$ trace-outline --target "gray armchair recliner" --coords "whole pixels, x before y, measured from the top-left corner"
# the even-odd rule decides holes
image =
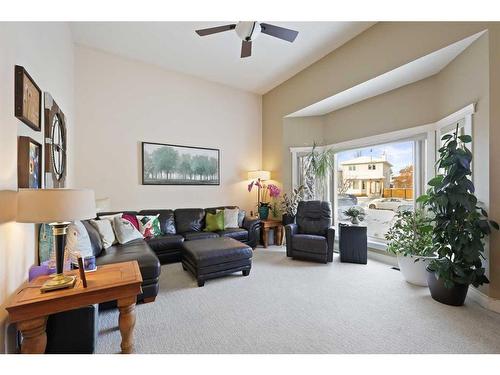
[[[335,230],[332,224],[331,206],[330,202],[322,201],[301,201],[298,205],[296,219],[296,223],[287,225],[285,227],[287,256],[295,259],[308,260],[326,263],[333,261],[333,252],[335,237]]]

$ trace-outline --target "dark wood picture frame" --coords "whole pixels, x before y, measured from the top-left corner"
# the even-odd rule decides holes
[[[169,144],[150,142],[141,142],[141,154],[142,158],[141,167],[141,180],[143,185],[191,185],[214,186],[220,186],[220,149],[200,147]],[[215,173],[210,174],[213,178],[210,179],[196,178],[196,176],[189,178],[170,178],[156,179],[151,177],[147,178],[145,171],[145,166],[146,162],[145,157],[146,149],[148,145],[153,146],[161,146],[176,149],[183,149],[184,153],[196,153],[196,150],[200,150],[202,153],[213,152],[214,156],[211,157],[217,159],[216,168],[217,169]]]
[[[42,161],[43,149],[41,144],[29,137],[19,136],[18,139],[18,188],[35,188],[39,189],[42,188]],[[38,160],[36,166],[31,159],[30,148],[32,146],[38,147]],[[32,170],[37,172],[38,176],[34,185],[31,177],[32,174]]]
[[[22,66],[16,65],[15,68],[15,116],[35,131],[41,131],[42,113],[42,91],[29,74]],[[29,82],[31,89],[34,89],[38,96],[38,98],[31,99],[26,97],[25,80]],[[36,107],[34,109],[30,109],[29,105]]]

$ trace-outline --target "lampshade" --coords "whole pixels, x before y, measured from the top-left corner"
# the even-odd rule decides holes
[[[92,190],[74,189],[22,189],[18,191],[17,204],[17,222],[26,223],[43,223],[64,222],[94,218],[96,213],[94,192]]]
[[[250,180],[254,180],[258,179],[263,180],[270,180],[271,176],[271,172],[270,171],[258,170],[256,171],[249,171],[248,174],[248,179]]]

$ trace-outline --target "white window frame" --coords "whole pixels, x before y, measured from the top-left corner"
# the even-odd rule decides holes
[[[472,117],[475,112],[475,103],[473,103],[435,122],[410,128],[377,135],[337,143],[323,146],[317,146],[317,150],[321,151],[325,149],[333,149],[336,154],[340,152],[359,148],[363,148],[390,143],[406,141],[424,140],[427,142],[416,142],[417,147],[414,146],[414,169],[416,172],[414,175],[414,196],[416,197],[424,193],[426,189],[426,182],[436,175],[435,165],[440,145],[441,134],[448,132],[451,126],[464,119],[464,134],[472,135]],[[306,153],[312,151],[312,146],[306,146],[304,147],[290,147],[290,151],[292,155],[292,189],[298,187],[297,158],[300,153]],[[369,239],[368,243],[368,247],[372,249],[382,250],[386,250],[387,246],[384,242]],[[338,182],[335,174],[333,174],[332,188],[333,202],[337,200],[337,192]],[[334,171],[338,170],[338,158],[334,157]],[[338,217],[337,210],[334,208],[334,223],[338,223]],[[422,149],[417,150],[418,147],[422,147]],[[424,161],[426,165],[422,168]]]

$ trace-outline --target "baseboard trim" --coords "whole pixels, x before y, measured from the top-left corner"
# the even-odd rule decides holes
[[[500,314],[500,300],[492,298],[481,292],[475,288],[471,286],[469,289],[468,297],[486,309]]]

